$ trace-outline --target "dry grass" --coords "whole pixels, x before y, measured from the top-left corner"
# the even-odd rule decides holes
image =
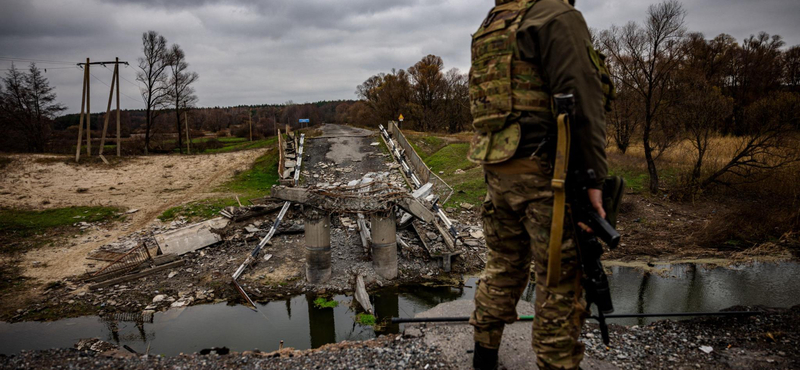
[[[762,180],[754,183],[736,185],[728,189],[710,189],[727,194],[732,191],[744,195],[759,197],[770,196],[778,196],[788,200],[795,201],[800,198],[800,162],[794,162],[779,168],[767,171],[757,178]],[[662,182],[662,186],[676,190],[681,186],[685,184],[685,180],[690,173],[697,159],[697,151],[687,139],[669,148],[660,156],[656,162]],[[717,137],[712,139],[704,159],[702,176],[708,176],[727,164],[740,147],[743,139],[735,137]],[[622,170],[623,174],[638,176],[642,174],[647,177],[643,147],[638,143],[629,148],[624,155],[614,146],[607,148],[611,170]],[[798,144],[784,149],[781,154],[800,156],[800,138],[791,139]],[[777,159],[765,159],[766,163],[775,164]]]
[[[800,162],[793,162],[778,168],[766,171],[754,178],[755,182],[738,184],[730,186],[714,185],[699,195],[706,201],[722,203],[724,210],[713,218],[704,230],[695,235],[698,244],[725,250],[745,250],[765,242],[779,242],[794,245],[798,238],[786,238],[800,227]],[[670,193],[682,199],[691,172],[697,157],[697,151],[688,140],[674,145],[662,154],[656,162],[661,180],[661,187],[668,189]],[[646,193],[649,180],[642,145],[638,144],[631,147],[625,155],[615,147],[608,148],[609,172],[614,175],[623,175],[632,191]],[[702,177],[707,177],[727,164],[740,147],[743,139],[733,137],[717,137],[712,140],[704,160]],[[786,147],[781,154],[799,156],[800,144]],[[778,159],[768,159],[766,163],[775,164]],[[692,200],[701,200],[693,192]],[[791,138],[795,142],[800,142],[797,138]]]

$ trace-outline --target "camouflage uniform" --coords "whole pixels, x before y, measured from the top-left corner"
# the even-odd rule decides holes
[[[475,328],[474,340],[487,348],[499,348],[504,324],[515,322],[517,317],[515,307],[527,284],[533,260],[536,281],[535,318],[533,325],[533,347],[537,354],[537,362],[540,368],[576,369],[583,356],[583,346],[578,339],[586,311],[579,279],[579,265],[576,251],[569,230],[565,230],[564,241],[562,245],[562,276],[556,288],[546,288],[545,283],[553,195],[550,185],[551,176],[547,165],[540,165],[538,169],[520,162],[528,159],[515,159],[508,162],[517,166],[520,170],[529,169],[527,173],[518,173],[510,168],[491,170],[492,165],[484,166],[488,191],[486,200],[483,205],[483,222],[489,254],[487,263],[475,297],[476,309],[473,313],[470,322]]]
[[[561,0],[496,0],[497,4],[473,37],[473,62],[470,74],[470,95],[476,135],[468,159],[483,165],[487,186],[487,196],[482,208],[484,228],[489,256],[475,296],[476,307],[469,322],[475,327],[474,341],[485,348],[499,348],[504,325],[517,319],[515,308],[529,280],[532,262],[536,280],[535,319],[533,323],[533,347],[537,354],[537,365],[543,369],[577,369],[583,356],[584,345],[578,341],[581,327],[587,314],[580,283],[579,262],[570,227],[565,228],[562,246],[561,276],[557,285],[551,289],[545,285],[553,196],[551,185],[553,146],[540,144],[545,136],[551,136],[555,128],[555,118],[548,104],[552,93],[573,93],[576,98],[576,108],[571,130],[570,170],[593,169],[598,177],[598,188],[606,174],[604,109],[614,94],[601,56],[593,49],[585,22],[579,12]]]

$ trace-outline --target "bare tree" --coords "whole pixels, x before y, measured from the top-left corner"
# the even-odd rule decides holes
[[[370,109],[367,112],[373,115],[373,120],[378,121],[382,121],[395,120],[407,107],[410,99],[411,89],[410,78],[407,72],[402,69],[398,70],[392,69],[390,74],[380,73],[372,76],[358,86],[356,93],[360,98],[364,99]]]
[[[746,123],[749,134],[737,138],[738,142],[733,155],[727,162],[700,183],[700,188],[705,188],[713,184],[731,185],[761,181],[769,174],[769,170],[781,167],[798,160],[798,155],[795,140],[791,133],[800,116],[800,96],[794,93],[782,92],[776,92],[755,102],[745,110]]]
[[[742,41],[741,47],[737,48],[730,64],[729,74],[726,80],[725,93],[734,99],[734,107],[732,127],[728,131],[738,135],[748,134],[746,124],[745,111],[748,106],[771,93],[780,89],[783,72],[780,48],[785,44],[779,35],[770,35],[762,31],[757,36],[753,35]]]
[[[615,64],[616,78],[640,97],[642,101],[644,117],[642,136],[645,158],[647,163],[650,180],[649,188],[651,192],[657,192],[659,184],[658,171],[655,162],[659,149],[664,149],[663,145],[653,142],[656,131],[665,128],[663,138],[668,138],[670,121],[660,117],[669,102],[666,95],[673,75],[680,64],[682,53],[681,42],[685,32],[684,21],[686,13],[681,4],[676,0],[668,0],[649,7],[646,20],[642,26],[632,21],[621,28],[614,26],[603,32],[600,38],[603,50],[610,54],[611,62]],[[670,142],[670,140],[660,140],[662,144]]]
[[[178,135],[178,144],[181,155],[183,151],[181,119],[181,114],[196,103],[197,97],[194,93],[194,88],[190,85],[195,82],[199,77],[196,72],[187,72],[188,66],[184,51],[175,43],[170,49],[168,58],[171,75],[168,85],[168,95],[170,103],[174,106],[176,117],[176,131]]]
[[[606,114],[606,118],[608,130],[614,143],[620,151],[624,154],[630,146],[637,129],[641,126],[642,116],[642,106],[640,96],[635,90],[621,80],[622,74],[619,68],[624,63],[609,63],[608,66],[616,91],[616,96],[612,105],[612,110]],[[602,50],[602,45],[596,48]]]
[[[689,140],[696,152],[695,162],[690,177],[690,186],[697,188],[700,184],[704,162],[710,146],[711,139],[717,135],[725,119],[732,114],[732,99],[723,95],[718,87],[712,86],[699,77],[688,81],[682,87],[682,98],[676,109],[677,118],[682,123]]]
[[[35,63],[31,63],[27,73],[20,71],[12,64],[11,68],[3,79],[4,90],[2,94],[2,104],[0,108],[10,129],[19,134],[24,142],[25,150],[35,152],[43,152],[47,144],[51,129],[52,120],[56,114],[67,108],[56,102],[56,95],[49,83]],[[15,134],[7,132],[6,136]]]
[[[444,122],[447,128],[448,132],[453,133],[464,131],[466,122],[471,122],[471,115],[469,103],[469,97],[468,76],[462,73],[456,68],[452,68],[444,74],[444,89],[442,107],[443,111],[442,114]]]
[[[800,91],[800,45],[795,45],[783,53],[784,79],[784,83],[791,91],[796,92]]]
[[[443,66],[443,62],[440,57],[433,55],[427,55],[414,65],[407,70],[413,83],[411,99],[415,118],[419,126],[419,129],[423,131],[433,129],[436,124],[438,109],[437,105],[441,100],[442,91],[444,86],[444,77],[442,72]]]
[[[153,126],[154,114],[160,109],[166,106],[168,101],[167,97],[168,90],[167,81],[168,77],[166,71],[169,66],[167,44],[166,38],[152,30],[147,32],[143,33],[142,38],[144,57],[138,58],[139,68],[136,79],[145,85],[140,90],[145,106],[146,115],[145,120],[145,154],[149,153],[150,141],[150,134]]]

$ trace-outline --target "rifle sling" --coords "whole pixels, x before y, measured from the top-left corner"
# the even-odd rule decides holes
[[[558,134],[553,177],[551,183],[554,196],[553,210],[549,243],[549,247],[546,285],[551,288],[556,287],[560,280],[561,270],[561,248],[563,236],[566,200],[565,190],[570,141],[569,117],[566,113],[558,114],[557,121]]]

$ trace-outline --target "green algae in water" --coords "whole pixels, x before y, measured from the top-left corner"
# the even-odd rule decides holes
[[[316,298],[313,302],[314,306],[318,308],[333,308],[338,306],[339,302],[333,299],[329,300],[324,297],[318,297],[320,298]]]
[[[374,326],[376,323],[376,319],[374,315],[364,313],[360,313],[356,315],[356,320],[359,324],[367,326]]]

